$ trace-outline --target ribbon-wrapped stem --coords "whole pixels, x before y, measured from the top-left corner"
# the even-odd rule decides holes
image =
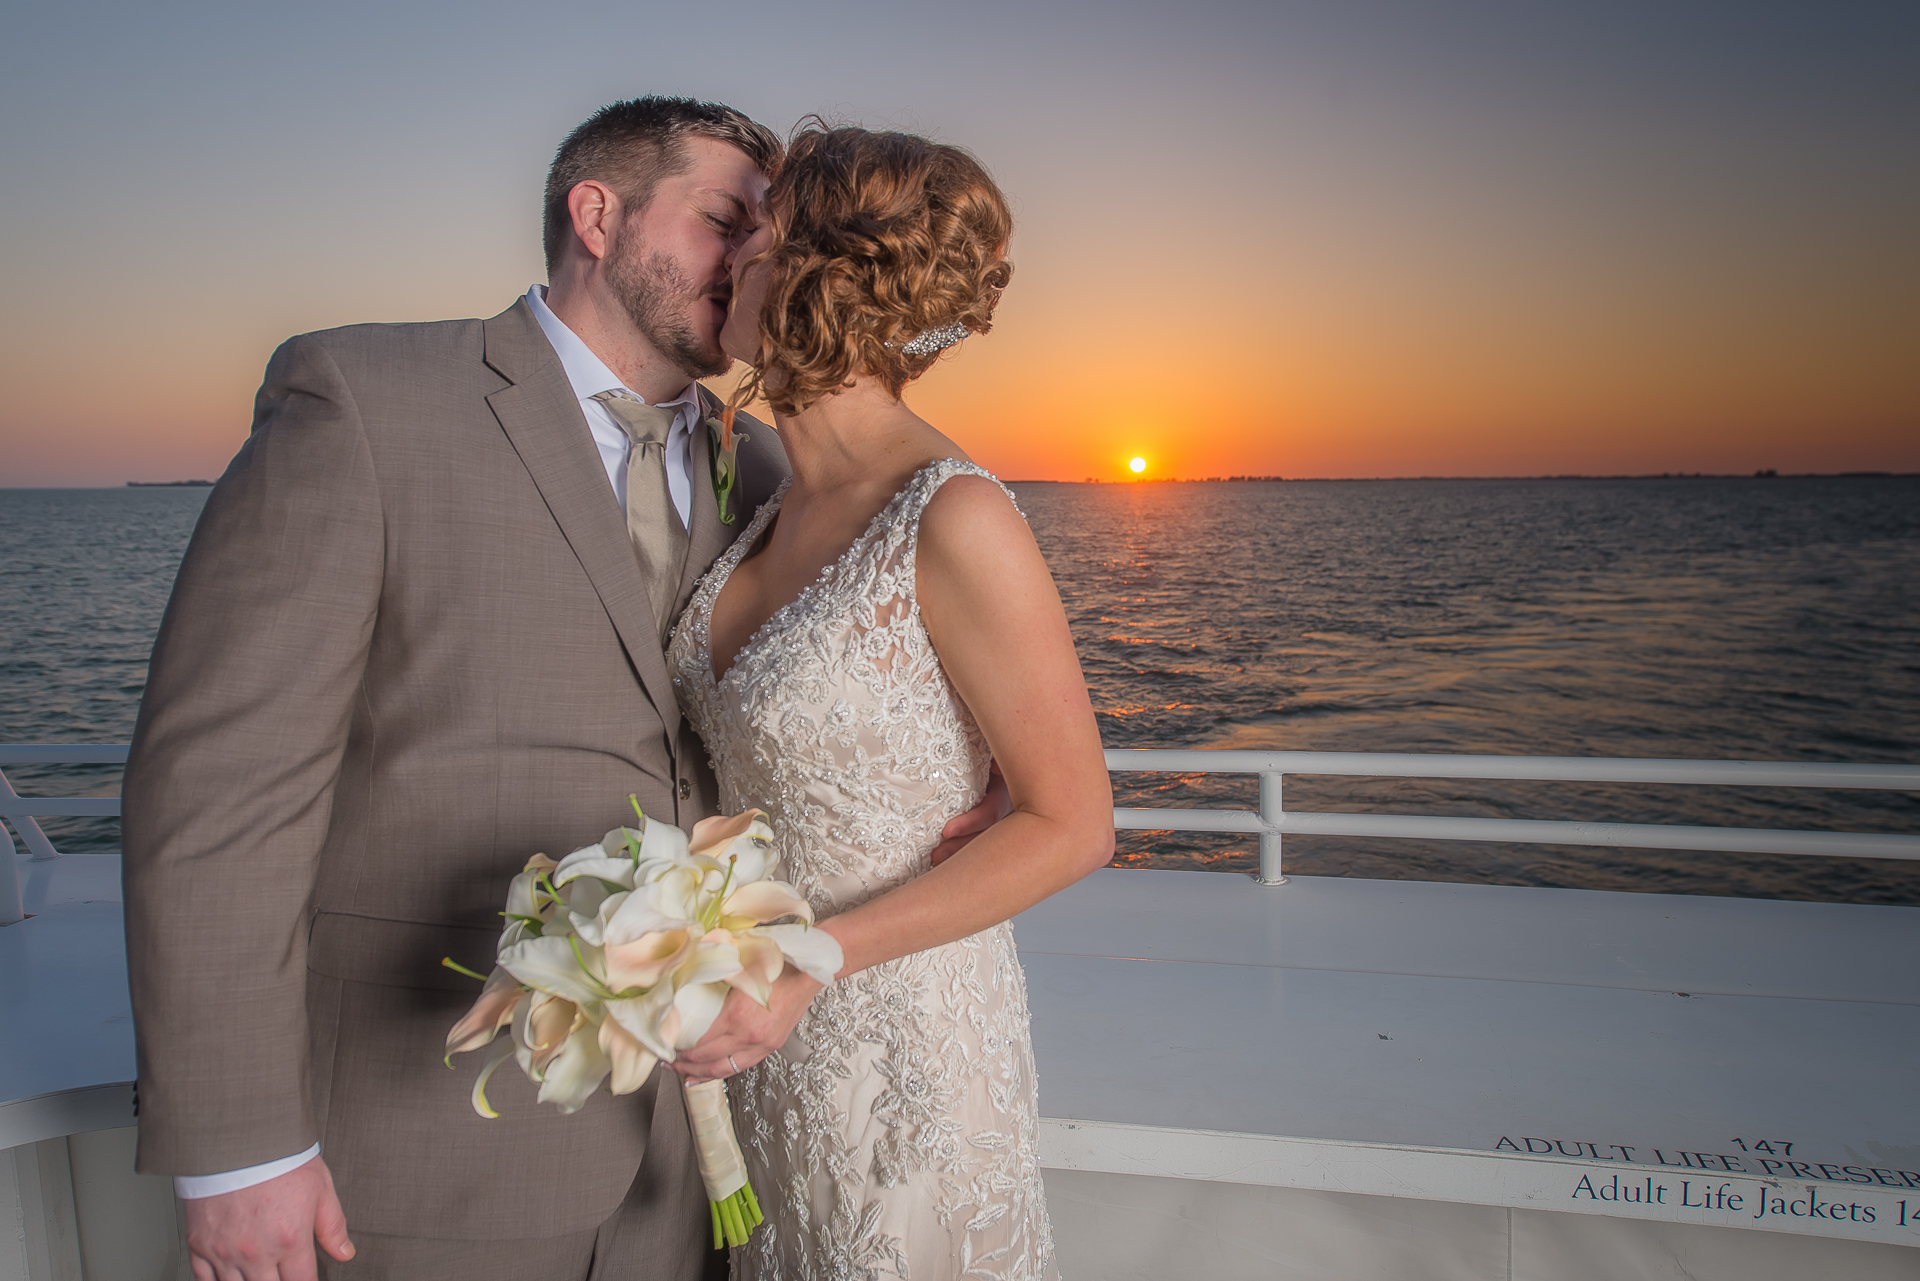
[[[684,1084],[684,1096],[693,1134],[698,1166],[709,1196],[715,1248],[743,1245],[764,1218],[748,1179],[743,1155],[736,1136],[724,1082],[718,1079]]]

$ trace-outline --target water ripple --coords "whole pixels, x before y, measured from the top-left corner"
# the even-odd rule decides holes
[[[1920,751],[1920,482],[1902,477],[1845,479],[1022,485],[1017,489],[1058,579],[1108,745],[1910,762]],[[151,642],[205,490],[0,490],[0,741],[125,742],[131,733]],[[1892,903],[1920,903],[1920,868],[1901,863],[1523,846],[1289,838],[1287,860],[1295,872]],[[1289,804],[1333,811],[1368,806],[1440,814],[1920,832],[1920,800],[1907,794],[1390,780],[1290,779]],[[1126,833],[1123,863],[1247,870],[1255,859],[1245,838]],[[1122,774],[1119,803],[1254,804],[1252,781]],[[110,794],[117,771],[77,767],[10,770],[24,790],[55,794]],[[116,848],[117,822],[49,820],[56,844],[79,853]]]
[[[1065,598],[1108,745],[1906,762],[1920,758],[1920,595],[1920,483],[1911,478],[1678,479],[1081,485],[1028,484],[1017,487]],[[1287,858],[1296,872],[1920,904],[1920,869],[1902,863],[1290,837]],[[1920,803],[1907,794],[1306,779],[1288,780],[1291,805],[1336,810],[1378,805],[1404,812],[1920,832]],[[1256,860],[1245,837],[1123,833],[1122,863],[1249,870]],[[1252,806],[1252,780],[1120,775],[1119,802]]]

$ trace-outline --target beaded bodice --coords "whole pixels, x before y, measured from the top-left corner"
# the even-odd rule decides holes
[[[946,458],[920,469],[834,564],[759,627],[716,682],[709,630],[714,599],[734,568],[761,540],[784,500],[784,484],[697,587],[669,653],[682,704],[706,743],[720,784],[723,812],[758,806],[770,810],[786,873],[822,916],[843,911],[928,869],[927,857],[947,819],[976,805],[985,786],[991,755],[971,715],[948,682],[919,615],[914,588],[919,515],[940,485],[956,474],[991,475],[973,464]]]

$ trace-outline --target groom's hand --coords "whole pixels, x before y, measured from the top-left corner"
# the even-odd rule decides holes
[[[296,1169],[262,1183],[230,1193],[184,1201],[188,1245],[195,1281],[317,1281],[316,1239],[332,1258],[345,1263],[355,1254],[329,1171],[321,1158],[317,1157]]]
[[[942,830],[942,841],[931,853],[931,862],[935,867],[957,852],[978,835],[1011,813],[1010,795],[998,762],[991,763],[988,787],[980,804],[949,821]]]

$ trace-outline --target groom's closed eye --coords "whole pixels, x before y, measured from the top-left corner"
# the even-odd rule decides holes
[[[725,203],[717,207],[710,207],[703,211],[703,218],[736,249],[757,230],[757,223],[744,203],[729,193],[720,193]]]
[[[737,222],[717,217],[710,217],[709,222],[724,241],[729,262],[747,243],[758,229],[756,224],[749,222]]]

